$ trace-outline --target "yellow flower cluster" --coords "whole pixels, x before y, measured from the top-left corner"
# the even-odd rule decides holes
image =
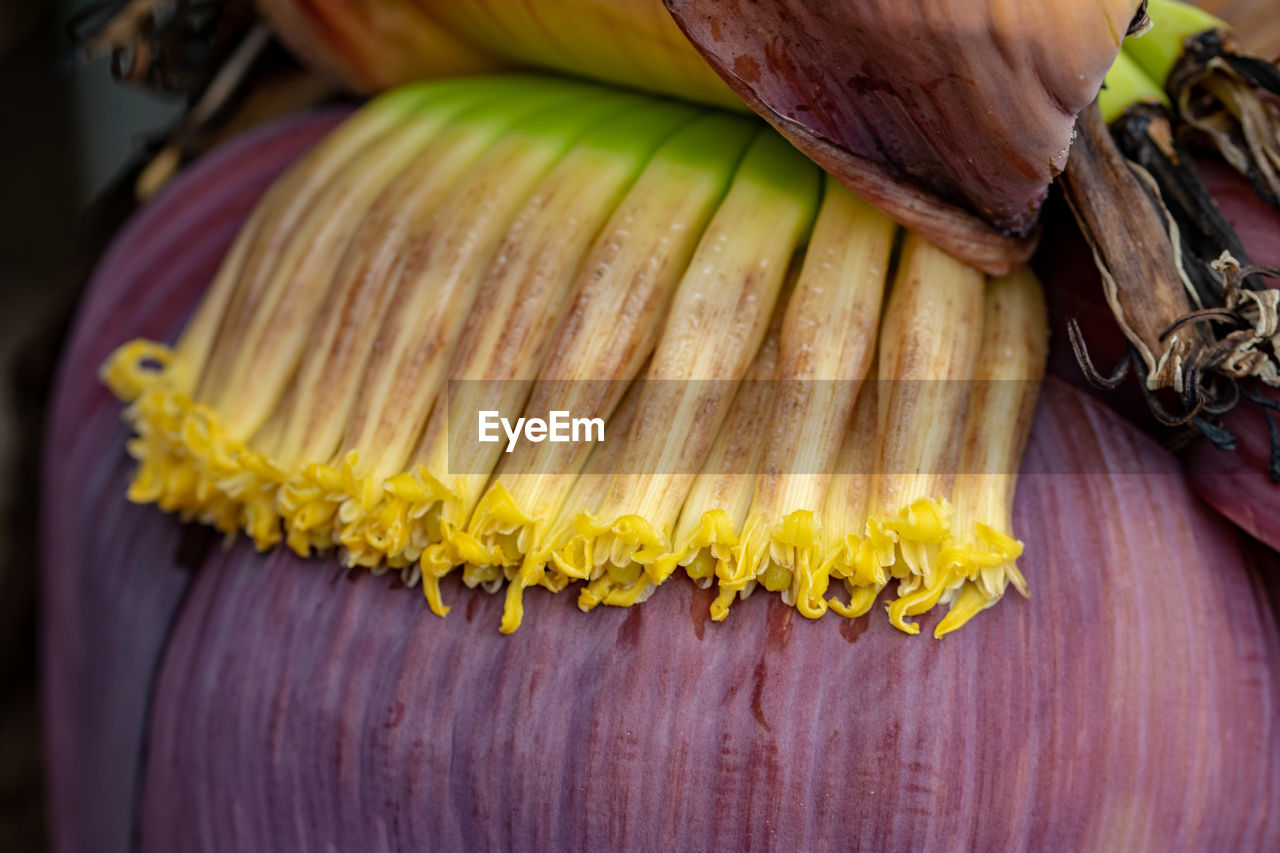
[[[895,580],[889,617],[912,634],[912,617],[949,602],[939,637],[998,600],[1010,582],[1025,593],[1010,521],[1014,484],[1045,360],[1046,320],[1039,286],[1028,272],[990,280],[897,226],[819,171],[770,129],[748,118],[562,81],[502,77],[424,84],[374,100],[311,152],[272,188],[246,224],[188,328],[172,349],[142,340],[122,346],[102,372],[136,428],[129,449],[140,465],[128,497],[252,538],[262,550],[284,543],[302,555],[338,548],[348,564],[402,570],[443,616],[440,580],[459,567],[465,584],[507,589],[503,632],[519,627],[524,589],[578,586],[580,607],[637,605],[681,568],[696,584],[717,586],[713,619],[762,585],[809,617],[862,615]],[[560,408],[602,422],[609,440],[561,445],[536,440],[516,446],[475,440],[475,410],[532,416]]]

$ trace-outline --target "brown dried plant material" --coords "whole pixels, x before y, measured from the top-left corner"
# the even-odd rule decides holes
[[[1206,264],[1202,244],[1185,255],[1179,211],[1178,184],[1168,186],[1175,196],[1171,207],[1165,203],[1160,182],[1146,168],[1125,158],[1095,105],[1082,112],[1078,122],[1079,134],[1063,184],[1064,194],[1095,255],[1109,306],[1130,344],[1130,354],[1110,378],[1093,367],[1078,328],[1069,325],[1078,358],[1092,382],[1109,388],[1118,384],[1130,364],[1135,368],[1153,414],[1169,427],[1193,423],[1223,447],[1229,446],[1229,436],[1215,438],[1215,428],[1199,416],[1223,412],[1238,400],[1235,381],[1253,377],[1273,386],[1280,383],[1274,358],[1280,291],[1259,287],[1249,276],[1275,275],[1272,269],[1245,265],[1231,251],[1234,239]],[[1178,405],[1171,411],[1156,394],[1168,390],[1179,396]],[[1198,243],[1213,238],[1213,222],[1205,233],[1189,235]],[[1158,170],[1157,177],[1169,178],[1166,172]],[[1127,146],[1128,130],[1120,136]]]
[[[1170,222],[1149,198],[1155,184],[1144,185],[1139,172],[1116,148],[1097,106],[1084,110],[1078,122],[1080,134],[1073,147],[1071,161],[1063,182],[1064,194],[1094,252],[1103,281],[1107,301],[1140,362],[1147,390],[1171,389],[1180,393],[1187,387],[1187,373],[1199,370],[1209,338],[1198,326],[1189,325],[1169,331],[1178,320],[1195,310],[1177,252],[1171,251],[1168,229]]]
[[[1210,30],[1187,39],[1182,57],[1169,75],[1166,85],[1181,117],[1199,138],[1209,142],[1236,170],[1250,179],[1259,195],[1274,205],[1280,206],[1280,68],[1269,62],[1241,54],[1234,35],[1221,30]]]

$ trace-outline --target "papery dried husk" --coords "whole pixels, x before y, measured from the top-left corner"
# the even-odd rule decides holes
[[[1055,241],[1045,244],[1037,267],[1045,278],[1057,344],[1050,359],[1050,373],[1072,382],[1147,431],[1180,450],[1190,485],[1198,496],[1251,535],[1272,548],[1280,547],[1280,526],[1273,508],[1280,497],[1280,488],[1269,473],[1280,466],[1273,444],[1268,420],[1280,422],[1277,412],[1251,402],[1250,397],[1275,401],[1276,392],[1251,379],[1241,383],[1239,403],[1228,412],[1203,415],[1204,425],[1190,425],[1172,433],[1151,415],[1143,397],[1127,384],[1115,390],[1100,390],[1087,385],[1066,342],[1066,321],[1073,321],[1089,342],[1090,353],[1098,364],[1109,366],[1122,360],[1128,346],[1104,303],[1101,285],[1084,244],[1066,229],[1057,229]],[[1239,237],[1246,255],[1263,263],[1280,264],[1280,213],[1256,196],[1248,182],[1225,163],[1199,160],[1186,164],[1197,171],[1223,220]],[[1207,430],[1218,442],[1200,434]]]
[[[1064,194],[1092,250],[1103,279],[1107,302],[1141,364],[1141,380],[1149,391],[1168,389],[1190,395],[1201,370],[1206,370],[1211,334],[1196,324],[1174,325],[1199,306],[1192,301],[1193,289],[1180,262],[1179,245],[1169,230],[1176,227],[1159,201],[1159,190],[1146,173],[1135,167],[1117,150],[1096,104],[1079,116],[1080,136],[1072,150],[1072,163],[1063,184]]]
[[[1215,139],[1223,154],[1264,190],[1269,164],[1265,140],[1278,138],[1274,129],[1259,132],[1275,105],[1252,87],[1280,89],[1280,72],[1266,62],[1230,53],[1221,21],[1193,6],[1173,0],[1149,0],[1150,29],[1125,43],[1095,104],[1080,112],[1068,167],[1061,180],[1064,194],[1101,272],[1105,299],[1129,345],[1122,355],[1094,356],[1109,349],[1105,331],[1098,349],[1075,317],[1065,327],[1077,360],[1088,382],[1098,388],[1117,389],[1132,368],[1150,415],[1166,428],[1197,430],[1223,450],[1234,442],[1216,419],[1248,395],[1243,386],[1280,383],[1275,351],[1280,291],[1268,288],[1266,278],[1276,271],[1253,265],[1232,225],[1221,214],[1203,183],[1189,143],[1206,137],[1199,118],[1205,117],[1222,132]],[[1243,133],[1255,159],[1227,149]],[[1207,59],[1205,50],[1215,45],[1222,50]]]
[[[665,0],[678,23],[737,94],[819,164],[904,225],[966,261],[992,273],[1008,272],[1032,251],[1030,236],[1050,181],[1065,167],[1076,114],[1094,99],[1141,4],[1136,0],[1046,4],[953,3],[946,6],[901,0],[832,4],[795,0],[732,3]]]
[[[1155,25],[1146,36],[1125,45],[1125,52],[1132,55],[1153,80],[1165,88],[1183,125],[1180,132],[1187,138],[1216,150],[1226,161],[1252,181],[1258,193],[1274,205],[1280,206],[1280,71],[1273,59],[1254,56],[1241,47],[1236,34],[1227,23],[1195,6],[1175,0],[1149,0]]]
[[[1252,266],[1230,224],[1218,212],[1188,154],[1174,135],[1173,121],[1160,103],[1134,103],[1117,116],[1111,129],[1103,122],[1102,99],[1081,113],[1076,124],[1079,132],[1062,185],[1066,199],[1091,248],[1103,281],[1105,298],[1130,346],[1116,368],[1097,367],[1075,319],[1067,327],[1079,364],[1092,385],[1109,389],[1118,387],[1132,366],[1151,414],[1167,427],[1193,426],[1221,448],[1230,448],[1232,438],[1212,421],[1240,401],[1242,383],[1280,384],[1275,352],[1280,292],[1266,287],[1265,277],[1279,274],[1274,269]]]
[[[1203,304],[1221,304],[1224,278],[1211,267],[1224,251],[1242,265],[1249,266],[1252,262],[1239,237],[1223,217],[1200,177],[1200,172],[1190,151],[1176,136],[1174,118],[1166,107],[1152,103],[1132,104],[1111,123],[1112,135],[1124,156],[1147,172],[1160,188],[1160,200],[1177,226],[1183,269]]]
[[[1234,167],[1252,181],[1257,192],[1272,204],[1280,208],[1280,68],[1270,62],[1238,54],[1232,36],[1215,30],[1188,40],[1187,50],[1166,83],[1183,120],[1200,136],[1204,138]]]

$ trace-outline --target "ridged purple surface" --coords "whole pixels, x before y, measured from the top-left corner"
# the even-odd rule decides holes
[[[525,626],[508,638],[497,633],[502,598],[449,587],[454,613],[442,621],[388,578],[351,577],[334,563],[236,549],[178,557],[201,539],[153,509],[129,506],[123,497],[129,471],[118,405],[90,378],[114,345],[139,333],[170,340],[200,294],[240,220],[268,181],[334,120],[325,116],[271,130],[202,164],[133,223],[98,272],[64,363],[53,415],[45,499],[45,667],[53,829],[60,850],[146,850],[613,849],[1278,849],[1280,838],[1280,638],[1257,573],[1277,574],[1277,561],[1193,499],[1173,459],[1111,413],[1055,380],[1049,381],[1026,464],[1029,471],[1141,467],[1145,476],[1028,474],[1021,483],[1017,517],[1033,599],[1011,597],[946,639],[903,636],[879,612],[852,623],[831,616],[812,624],[764,594],[737,605],[723,625],[707,621],[708,595],[675,580],[639,608],[578,613],[570,595],[527,594]]]
[[[831,617],[813,624],[764,594],[737,606],[723,625],[706,621],[709,598],[685,582],[672,582],[639,608],[581,614],[569,596],[528,595],[525,626],[508,638],[497,633],[502,597],[453,589],[454,614],[443,620],[428,613],[420,595],[281,552],[260,559],[246,545],[208,561],[196,579],[167,649],[156,691],[141,827],[144,850],[618,849],[987,849],[1266,850],[1280,846],[1280,815],[1270,806],[1280,794],[1280,652],[1273,615],[1256,588],[1244,539],[1191,497],[1173,460],[1102,407],[1051,379],[1028,458],[1030,469],[1061,469],[1063,458],[1142,459],[1146,476],[1032,475],[1023,478],[1018,528],[1032,545],[1023,565],[1035,592],[1030,602],[1011,597],[944,641],[903,636],[879,612],[852,623]]]
[[[62,851],[127,850],[135,821],[137,778],[140,771],[151,681],[166,634],[190,577],[173,562],[182,534],[176,522],[151,509],[130,505],[122,498],[133,466],[123,448],[129,432],[120,419],[121,406],[97,380],[97,369],[117,345],[138,335],[172,341],[211,277],[244,218],[272,179],[337,121],[335,113],[296,120],[250,134],[196,164],[129,223],[100,264],[88,290],[62,361],[51,408],[41,530],[44,568],[43,659],[51,830],[55,848]]]

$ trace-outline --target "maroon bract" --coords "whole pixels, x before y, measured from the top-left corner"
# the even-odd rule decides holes
[[[733,3],[664,0],[683,30],[734,91],[815,161],[900,222],[973,265],[1001,273],[1026,258],[1034,244],[1028,238],[1051,181],[1065,167],[1076,115],[1093,100],[1140,3],[1133,0],[1049,5],[970,3],[947,6],[898,0],[834,4],[796,0]]]

